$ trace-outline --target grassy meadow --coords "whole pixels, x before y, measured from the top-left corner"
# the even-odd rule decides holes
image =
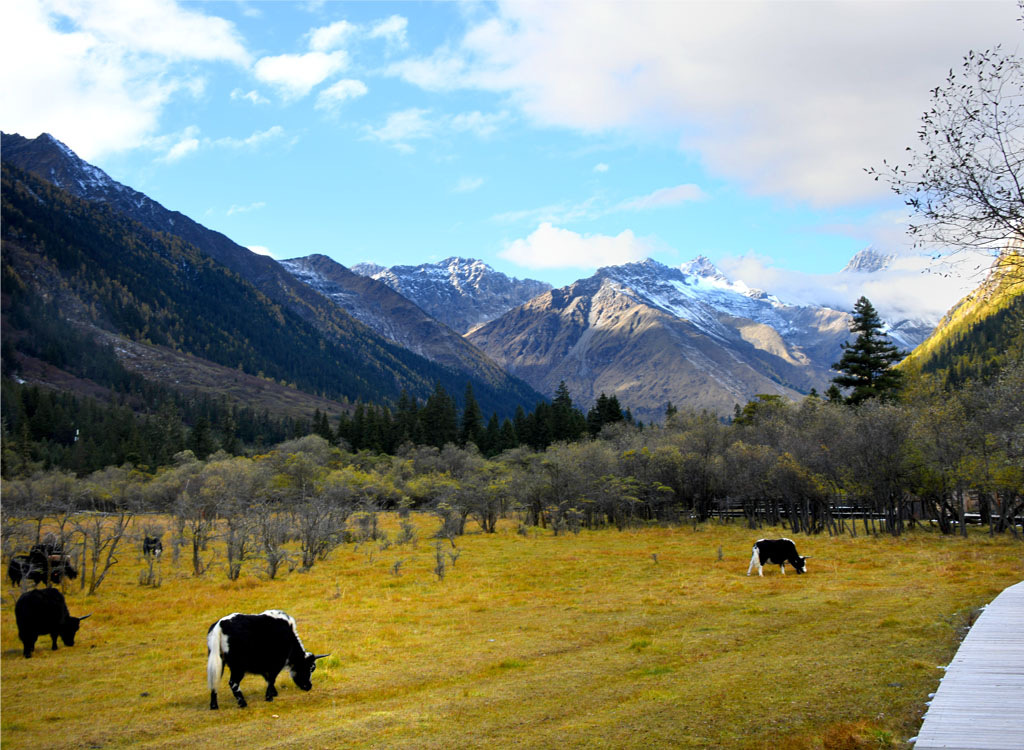
[[[917,531],[901,538],[797,537],[800,553],[813,556],[804,577],[767,567],[764,578],[745,577],[752,542],[760,536],[782,536],[782,529],[753,532],[740,525],[589,531],[557,537],[538,529],[523,537],[509,521],[495,534],[470,533],[457,539],[458,554],[444,541],[447,569],[443,581],[435,574],[434,517],[422,516],[416,545],[347,544],[305,574],[297,570],[272,581],[260,577],[255,560],[235,583],[216,565],[204,578],[192,578],[185,550],[177,567],[167,546],[157,589],[138,585],[143,563],[136,548],[126,549],[98,592],[89,598],[72,585],[67,594],[72,615],[92,612],[73,647],[50,652],[48,636],[38,642],[33,659],[23,659],[12,612],[17,590],[5,584],[2,608],[2,747],[19,748],[649,748],[900,748],[917,730],[924,707],[972,614],[1004,588],[1024,578],[1024,545],[1008,537],[992,539],[980,533],[966,540]],[[219,688],[221,711],[209,711],[205,671],[207,626],[221,615],[280,607],[294,616],[307,649],[332,655],[321,661],[308,694],[298,690],[284,671],[274,703],[263,702],[264,679],[250,675],[242,683],[250,708],[237,709],[224,676]],[[394,539],[398,519],[385,516],[385,525]]]

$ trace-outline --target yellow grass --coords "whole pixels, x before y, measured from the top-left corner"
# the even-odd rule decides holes
[[[783,531],[750,532],[739,525],[618,532],[610,530],[555,537],[544,531],[520,537],[508,522],[494,535],[470,533],[457,540],[461,554],[442,582],[434,575],[434,542],[422,537],[417,546],[346,545],[308,573],[293,572],[274,582],[248,577],[229,583],[219,568],[200,580],[165,559],[161,588],[139,587],[140,560],[127,553],[94,597],[68,592],[72,614],[95,613],[82,627],[76,647],[51,652],[45,638],[30,661],[22,658],[13,616],[14,589],[5,589],[2,623],[2,748],[645,748],[896,748],[917,731],[923,706],[958,644],[958,632],[972,611],[1024,576],[1023,546],[1009,538],[946,538],[922,532],[894,538],[797,538],[801,552],[814,556],[804,577],[766,568],[764,578],[745,577],[751,541]],[[284,673],[275,702],[263,703],[264,681],[251,675],[241,684],[251,707],[238,709],[223,678],[219,691],[221,711],[208,711],[205,634],[210,622],[233,611],[257,612],[280,607],[295,617],[307,649],[332,653],[315,673],[313,692],[301,693]],[[436,527],[434,519],[420,518],[423,537]]]

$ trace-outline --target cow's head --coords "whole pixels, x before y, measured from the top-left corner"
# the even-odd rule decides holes
[[[289,669],[292,679],[299,688],[305,691],[309,691],[312,687],[311,676],[316,668],[316,661],[329,655],[330,654],[315,655],[309,652],[305,652],[298,664],[289,662]]]
[[[76,634],[79,629],[81,621],[91,616],[91,614],[80,617],[67,617],[60,634],[62,639],[66,646],[73,646]]]
[[[806,572],[806,561],[810,557],[801,556],[797,556],[791,562],[798,574],[802,574]]]

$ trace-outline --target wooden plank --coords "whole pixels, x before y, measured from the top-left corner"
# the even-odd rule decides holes
[[[1024,615],[1024,581],[1006,589],[987,606],[972,627],[949,665],[925,716],[920,732],[913,741],[916,750],[1021,750],[1024,746]]]

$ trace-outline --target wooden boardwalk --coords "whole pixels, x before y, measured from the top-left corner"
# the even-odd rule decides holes
[[[915,750],[1024,750],[1024,581],[1006,589],[987,606],[972,627],[949,665],[927,712],[914,746]]]

